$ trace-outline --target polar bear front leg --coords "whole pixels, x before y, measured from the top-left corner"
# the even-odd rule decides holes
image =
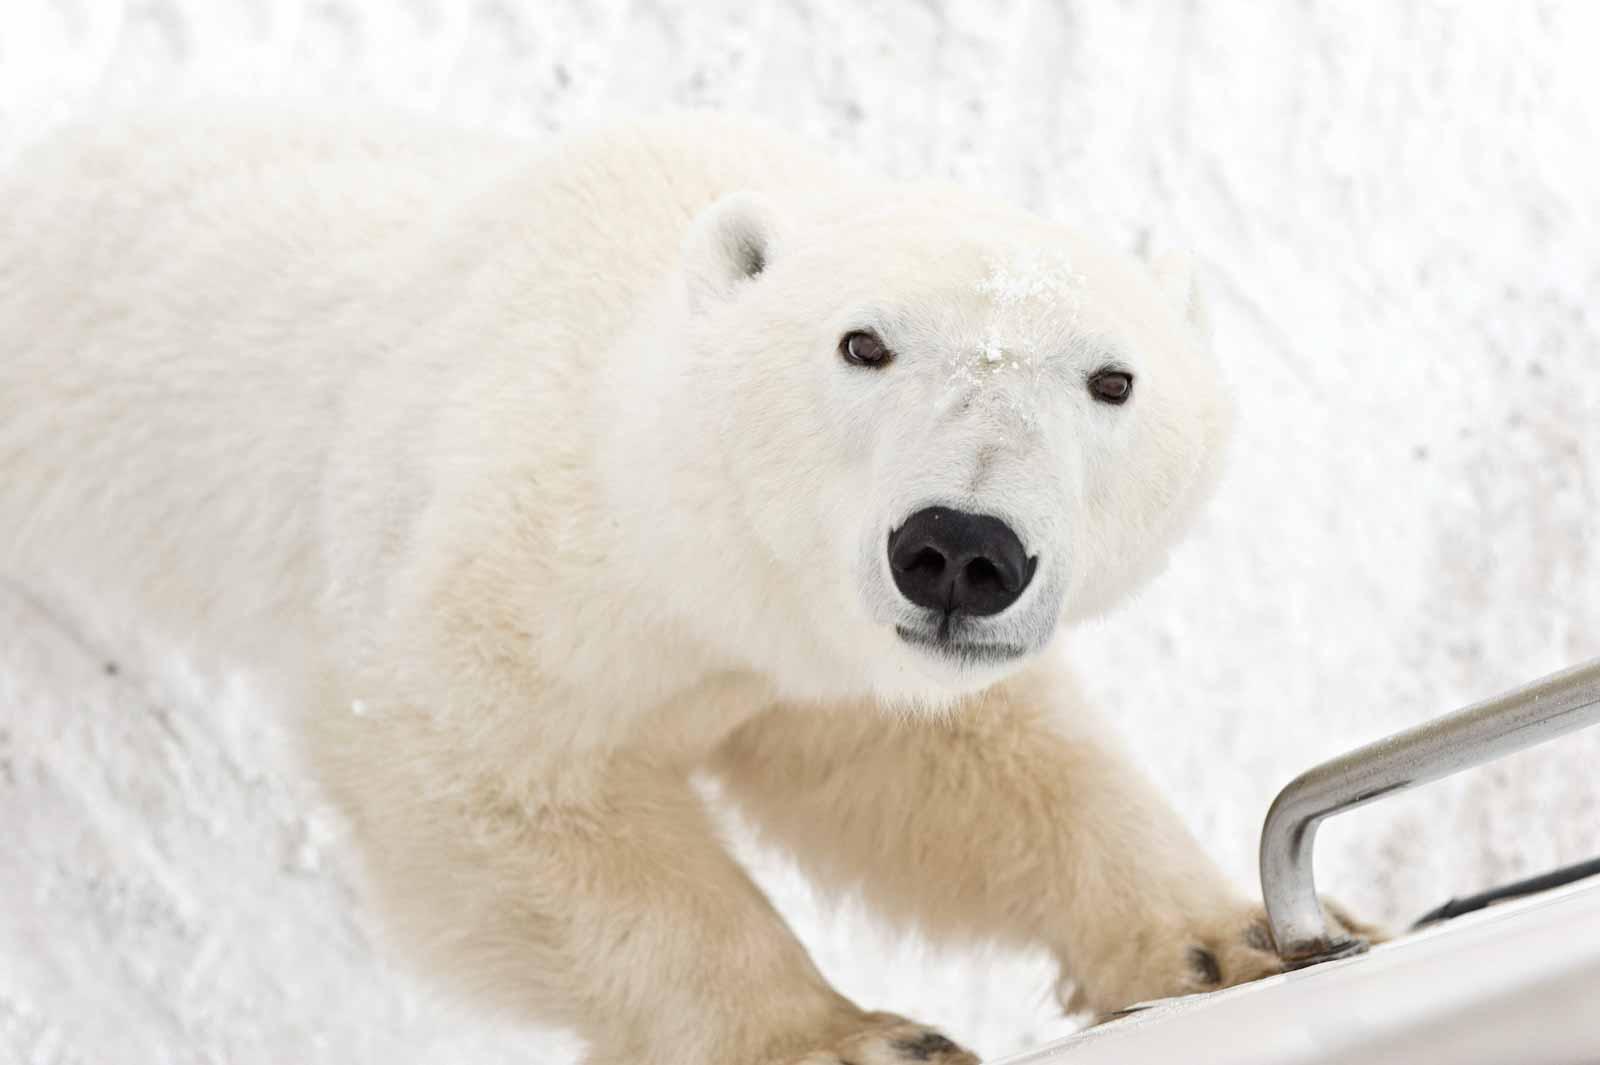
[[[1062,961],[1064,1005],[1102,1015],[1141,1001],[1235,984],[1280,971],[1262,911],[1232,887],[1142,775],[1086,717],[1070,679],[1058,665],[1047,662],[938,718],[898,716],[871,705],[778,708],[743,725],[723,747],[716,762],[730,793],[774,841],[789,848],[818,880],[861,888],[887,917],[910,922],[937,936],[990,939],[1050,949]]]
[[[968,1065],[976,1061],[930,1030],[896,1018],[865,1013],[830,988],[768,900],[719,844],[700,799],[681,774],[625,753],[590,762],[570,761],[559,773],[518,785],[488,771],[481,746],[461,746],[436,716],[370,699],[360,716],[345,714],[323,721],[312,738],[326,782],[350,812],[355,836],[391,931],[441,984],[513,1016],[576,1028],[591,1044],[588,1065],[767,1065],[776,1061],[836,1062],[840,1047],[856,1065]]]

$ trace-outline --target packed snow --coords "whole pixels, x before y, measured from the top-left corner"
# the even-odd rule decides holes
[[[1136,602],[1072,639],[1088,687],[1228,871],[1248,884],[1261,814],[1281,783],[1321,757],[1600,652],[1600,111],[1600,7],[1584,4],[1256,4],[1015,0],[962,3],[730,0],[707,3],[319,0],[9,0],[0,7],[0,159],[65,118],[182,93],[377,99],[536,139],[600,115],[673,103],[753,110],[897,174],[948,177],[1089,228],[1130,249],[1192,249],[1241,415],[1221,496],[1164,577]],[[391,956],[364,905],[337,817],[302,776],[283,729],[247,683],[31,580],[0,585],[0,1063],[59,1065],[573,1062],[575,1043],[452,1007]],[[1331,822],[1318,849],[1321,885],[1361,912],[1400,922],[1453,895],[1600,853],[1600,734],[1581,734]],[[859,1002],[928,1019],[991,1056],[1062,1034],[1042,958],[938,950],[883,932],[857,909],[816,901],[780,856],[740,847],[832,979]]]

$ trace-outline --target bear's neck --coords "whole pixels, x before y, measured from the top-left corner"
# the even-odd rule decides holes
[[[683,311],[667,291],[624,333],[601,371],[594,441],[612,564],[610,576],[627,599],[627,609],[670,631],[662,634],[693,645],[699,670],[745,671],[752,665],[738,649],[747,645],[748,632],[735,641],[742,625],[757,624],[764,605],[753,601],[760,582],[739,578],[755,563],[747,538],[739,535],[744,526],[718,446],[716,390],[702,379],[706,371],[666,338],[684,335],[676,326]]]

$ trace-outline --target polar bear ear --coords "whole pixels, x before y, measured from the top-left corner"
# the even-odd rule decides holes
[[[1198,287],[1197,266],[1192,256],[1182,252],[1170,252],[1156,257],[1149,265],[1159,285],[1173,307],[1191,327],[1202,342],[1209,343],[1211,338],[1209,317]]]
[[[693,220],[684,251],[690,307],[697,311],[732,294],[737,286],[756,278],[765,270],[772,257],[778,228],[771,206],[760,195],[750,192],[736,192],[725,195],[706,208]]]

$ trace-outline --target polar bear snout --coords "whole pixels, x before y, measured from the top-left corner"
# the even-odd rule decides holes
[[[935,506],[916,511],[889,535],[887,548],[893,581],[902,595],[913,604],[950,616],[962,614],[981,617],[1000,613],[1019,599],[1033,577],[1039,558],[1029,556],[1020,538],[1007,523],[996,517]]]

